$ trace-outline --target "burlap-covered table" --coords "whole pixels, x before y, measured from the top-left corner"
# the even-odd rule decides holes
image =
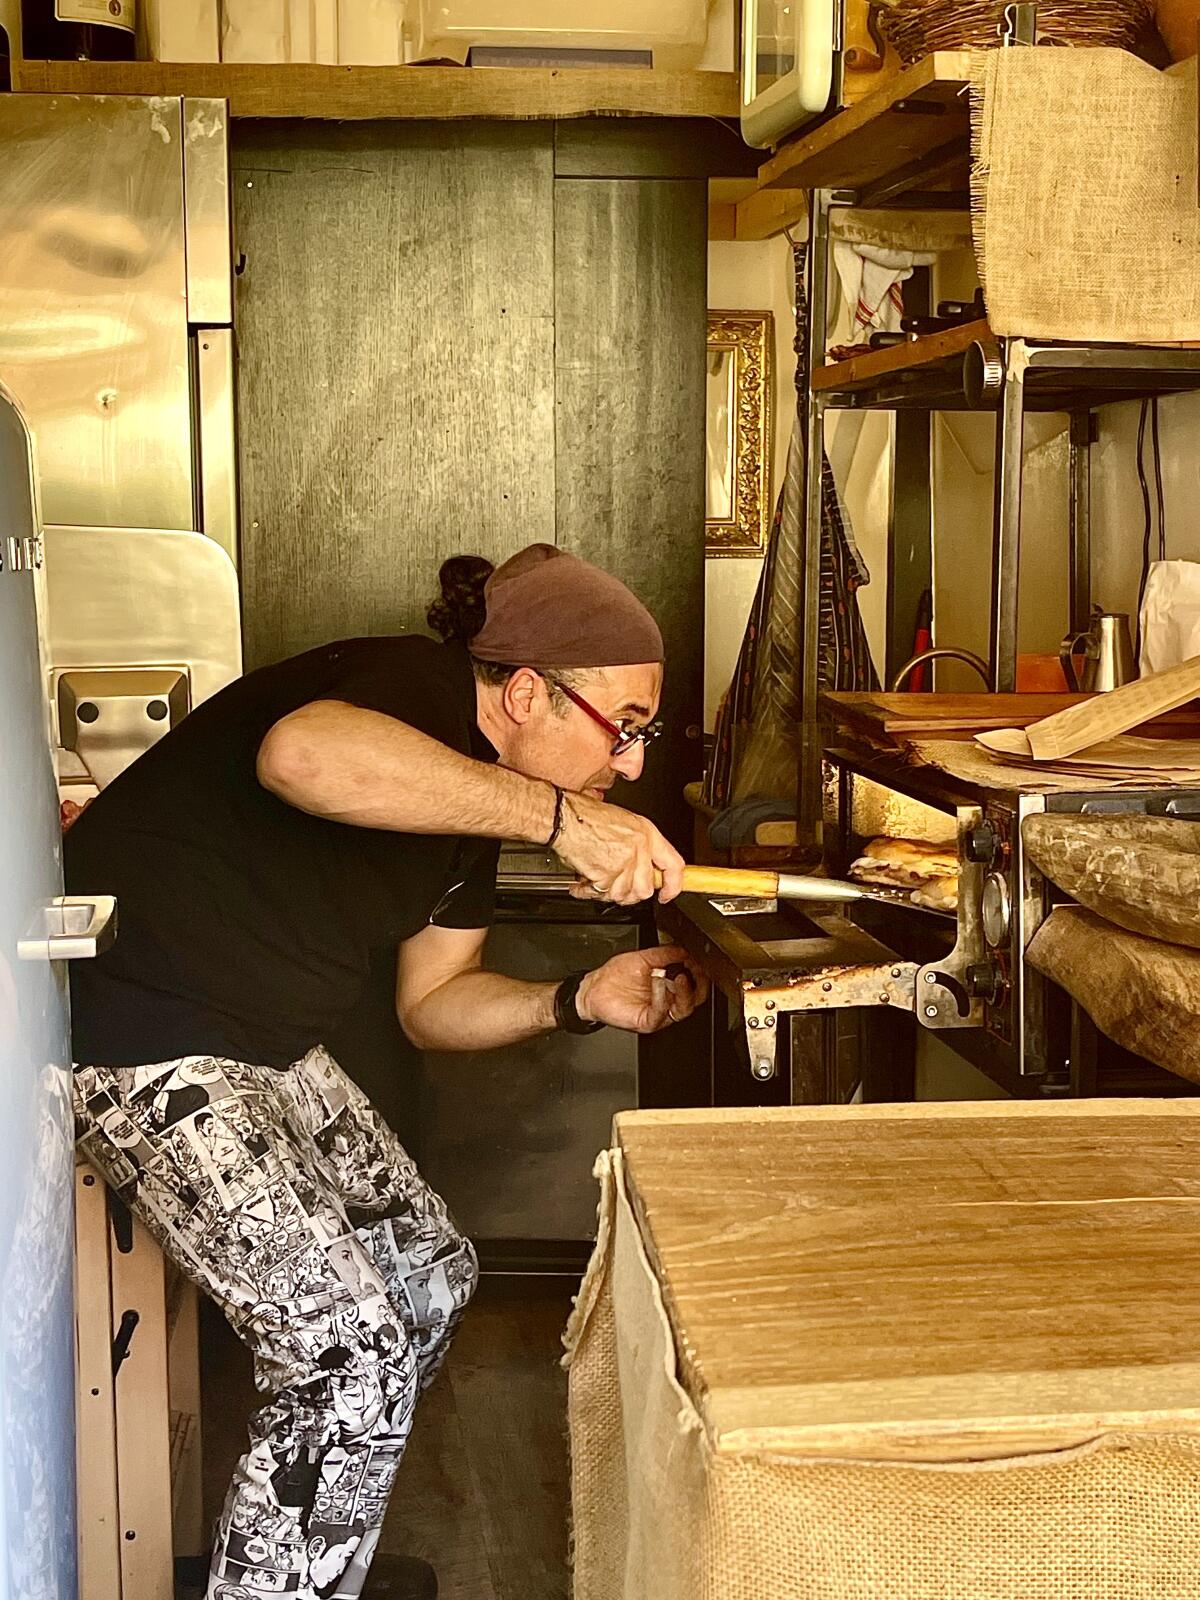
[[[601,1234],[568,1331],[575,1600],[1151,1600],[1200,1595],[1200,1248],[1200,1101],[1179,1100],[627,1113],[617,1120],[614,1148],[600,1159]]]

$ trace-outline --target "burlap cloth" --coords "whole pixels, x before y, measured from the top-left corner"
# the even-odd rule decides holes
[[[1076,1449],[965,1465],[895,1465],[722,1449],[678,1380],[674,1338],[626,1191],[621,1153],[614,1150],[597,1164],[602,1191],[599,1238],[566,1335],[572,1468],[574,1600],[1168,1600],[1200,1596],[1200,1438],[1177,1433],[1109,1432]]]
[[[1163,74],[1120,49],[1011,48],[974,55],[971,84],[974,158],[971,188],[975,245],[992,330],[998,334],[1071,341],[1164,342],[1200,340],[1200,207],[1197,202],[1197,80],[1195,59]]]

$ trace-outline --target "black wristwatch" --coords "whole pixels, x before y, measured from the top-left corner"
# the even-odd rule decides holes
[[[580,1017],[576,1005],[576,995],[582,980],[589,975],[587,968],[570,974],[563,978],[555,991],[553,1007],[556,1027],[558,1031],[579,1035],[594,1033],[606,1025],[599,1021],[586,1021]]]

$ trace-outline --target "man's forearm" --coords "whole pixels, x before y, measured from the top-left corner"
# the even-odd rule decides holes
[[[399,1013],[401,1024],[412,1043],[422,1050],[454,1051],[485,1050],[530,1039],[555,1029],[554,1005],[555,983],[532,983],[481,970],[455,975]]]
[[[356,826],[422,834],[450,833],[504,839],[546,841],[553,825],[556,798],[552,786],[497,766],[473,760],[389,716],[336,701],[316,701],[302,708],[271,728],[259,751],[259,781],[286,803],[323,818]]]

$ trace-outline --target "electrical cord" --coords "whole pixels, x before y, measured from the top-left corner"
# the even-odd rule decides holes
[[[1151,402],[1151,430],[1158,519],[1158,543],[1160,560],[1166,560],[1166,540],[1164,490],[1159,428],[1159,400],[1155,396]]]
[[[1137,439],[1137,472],[1142,497],[1144,518],[1141,573],[1138,594],[1137,618],[1135,636],[1135,657],[1141,659],[1141,613],[1151,565],[1151,544],[1154,531],[1155,511],[1157,515],[1157,554],[1160,562],[1166,558],[1165,501],[1162,468],[1158,401],[1157,397],[1142,401]],[[1155,488],[1155,505],[1152,513],[1150,489],[1145,466],[1145,443],[1148,421],[1150,426],[1151,447]]]
[[[1135,657],[1140,659],[1141,647],[1141,622],[1142,604],[1149,574],[1152,519],[1150,493],[1145,470],[1144,449],[1149,410],[1149,400],[1143,400],[1141,406],[1136,448],[1136,462],[1138,479],[1142,497],[1144,521],[1143,530],[1141,572],[1139,584],[1135,636]]]

